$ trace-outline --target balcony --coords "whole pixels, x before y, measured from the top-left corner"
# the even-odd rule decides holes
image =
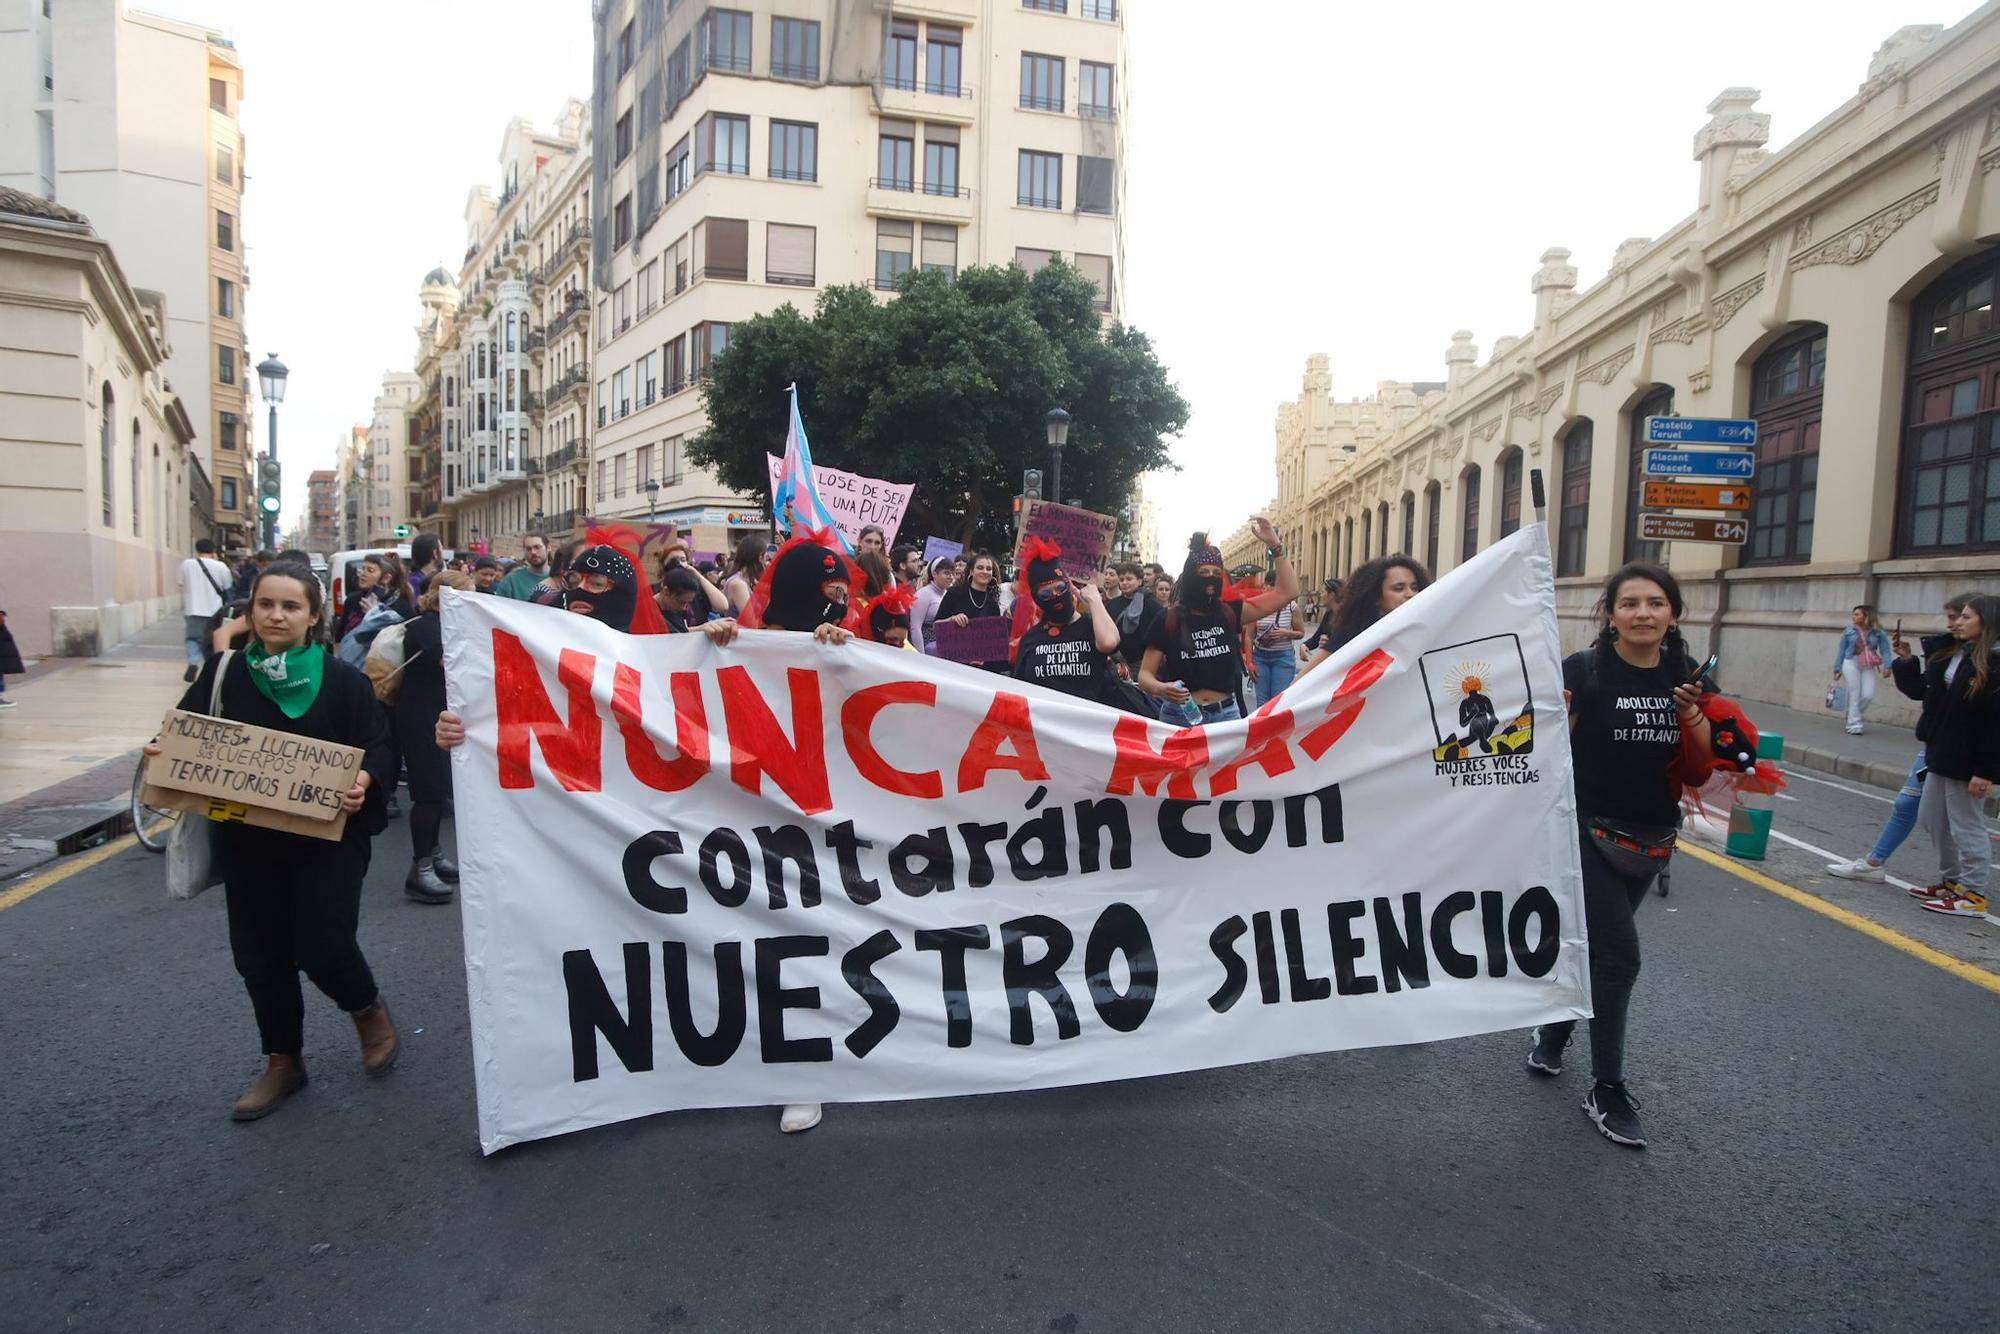
[[[570,444],[547,455],[538,462],[543,474],[548,475],[582,462],[584,450],[580,444]]]
[[[870,178],[865,211],[872,216],[939,222],[964,225],[972,222],[973,210],[970,187],[937,185],[905,178]]]
[[[918,119],[932,122],[971,126],[975,118],[972,86],[964,83],[952,84],[907,82],[885,78],[877,82],[873,109],[878,116],[899,119]]]
[[[530,331],[525,341],[525,347],[528,354],[535,363],[539,364],[545,354],[547,339],[544,329],[535,329]]]
[[[545,516],[539,526],[541,531],[552,536],[571,534],[578,526],[582,517],[579,511],[573,509]]]

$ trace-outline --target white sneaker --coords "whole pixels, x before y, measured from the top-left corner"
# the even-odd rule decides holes
[[[17,706],[17,702],[4,696],[0,696],[0,710],[11,709]]]
[[[1864,734],[1864,729],[1862,725],[1856,724],[1851,724],[1845,727],[1846,734],[1859,736]]]
[[[788,1104],[783,1107],[780,1122],[781,1132],[788,1134],[800,1133],[816,1127],[822,1119],[822,1105],[816,1104]]]
[[[1884,867],[1870,862],[1865,857],[1833,864],[1826,867],[1826,873],[1840,879],[1880,883],[1885,881],[1886,875]]]

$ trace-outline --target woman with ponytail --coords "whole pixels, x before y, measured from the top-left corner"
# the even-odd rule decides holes
[[[1986,894],[1992,850],[1982,807],[2000,770],[2000,624],[2000,598],[1983,595],[1971,597],[1952,619],[1949,634],[1923,640],[1924,658],[1919,660],[1898,633],[1891,641],[1894,679],[1900,691],[1923,704],[1916,734],[1924,744],[1925,773],[1917,820],[1932,836],[1940,860],[1941,884],[1910,893],[1923,896],[1920,906],[1935,913],[1996,921]]]
[[[1240,698],[1244,664],[1240,648],[1243,624],[1266,616],[1298,597],[1298,579],[1268,518],[1259,514],[1251,520],[1257,539],[1264,543],[1273,563],[1274,584],[1251,594],[1229,584],[1220,552],[1202,532],[1193,535],[1178,588],[1178,601],[1153,621],[1139,669],[1139,687],[1159,702],[1163,720],[1197,726],[1241,718]]]
[[[1581,864],[1594,1017],[1590,1021],[1594,1083],[1582,1107],[1603,1135],[1621,1145],[1643,1149],[1646,1141],[1625,1083],[1624,1046],[1630,999],[1641,962],[1635,912],[1674,850],[1682,785],[1705,783],[1712,766],[1710,723],[1701,706],[1701,689],[1678,626],[1685,605],[1675,578],[1661,567],[1635,562],[1616,571],[1606,583],[1600,606],[1602,627],[1592,646],[1565,659],[1563,666],[1580,828]],[[1539,1075],[1558,1076],[1576,1022],[1564,1021],[1536,1028],[1527,1067]]]

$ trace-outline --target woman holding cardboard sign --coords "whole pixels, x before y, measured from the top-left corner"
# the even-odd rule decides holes
[[[217,670],[222,671],[219,714],[234,721],[360,748],[365,758],[341,804],[349,819],[337,842],[234,822],[219,823],[216,851],[223,871],[232,955],[251,999],[268,1066],[235,1103],[233,1118],[246,1121],[267,1115],[305,1084],[301,971],[354,1019],[365,1069],[373,1076],[386,1072],[397,1057],[397,1034],[356,937],[361,886],[370,858],[370,837],[385,826],[383,793],[397,771],[385,715],[364,672],[336,660],[315,637],[324,597],[318,579],[301,565],[278,562],[256,577],[250,596],[251,643],[245,651],[210,657],[178,706],[184,711],[207,713]]]

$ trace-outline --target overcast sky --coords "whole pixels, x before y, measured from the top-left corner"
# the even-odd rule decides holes
[[[1379,379],[1442,379],[1451,331],[1471,328],[1484,359],[1498,335],[1526,333],[1533,315],[1528,283],[1544,248],[1568,246],[1584,287],[1601,277],[1621,239],[1661,234],[1693,210],[1698,177],[1690,146],[1712,96],[1731,84],[1760,88],[1777,150],[1852,96],[1880,43],[1904,24],[1957,22],[1969,0],[1686,0],[1667,11],[1587,0],[1405,4],[1281,0],[1220,10],[1184,0],[1126,0],[1130,41],[1126,315],[1150,335],[1194,412],[1175,453],[1184,471],[1152,482],[1167,563],[1195,525],[1226,534],[1272,495],[1275,408],[1297,394],[1307,354],[1330,353],[1337,395],[1365,396]],[[350,0],[331,23],[324,8],[255,0],[158,0],[139,6],[217,27],[237,40],[246,68],[248,310],[253,359],[275,349],[294,371],[279,427],[290,520],[303,504],[305,471],[330,465],[341,433],[369,416],[383,370],[411,367],[419,278],[439,261],[455,270],[465,245],[463,202],[471,185],[496,182],[499,139],[512,115],[550,124],[566,96],[589,97],[589,0]]]

